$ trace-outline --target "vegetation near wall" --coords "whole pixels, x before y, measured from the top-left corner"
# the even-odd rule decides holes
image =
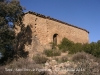
[[[83,44],[79,43],[75,43],[71,41],[66,38],[63,38],[60,44],[55,46],[53,43],[52,45],[54,45],[53,48],[55,49],[52,49],[44,50],[44,54],[48,56],[49,57],[56,56],[60,56],[63,51],[63,53],[68,52],[70,54],[74,54],[78,52],[85,52],[89,54],[91,54],[96,57],[100,57],[100,40],[96,42],[94,42]],[[58,49],[55,48],[59,47],[58,48]]]
[[[45,55],[49,56],[47,57],[59,56],[61,55],[61,51],[60,50],[52,49],[54,50],[50,49],[48,50],[44,50]]]
[[[28,60],[30,59],[21,58],[16,61],[17,60],[15,60],[11,63],[7,65],[1,66],[0,67],[0,75],[46,75],[46,72],[44,71],[38,72],[40,71],[36,71],[34,70],[38,69],[36,70],[41,69],[43,68],[41,64],[37,64],[33,61]]]
[[[2,56],[2,60],[0,58],[0,62],[1,61],[3,62],[8,60],[9,59],[13,59],[14,53],[15,55],[15,50],[17,46],[17,44],[15,48],[15,44],[16,44],[18,40],[16,38],[14,30],[16,24],[20,26],[21,26],[21,20],[24,8],[21,6],[19,1],[17,0],[0,0],[0,53],[1,53],[3,57]]]
[[[84,51],[84,52],[94,55],[96,57],[100,57],[100,40],[96,42],[88,43],[84,44],[78,43],[73,43],[73,42],[68,40],[67,38],[63,38],[62,41],[58,46],[59,50],[62,50],[60,51],[64,52],[68,51],[70,55],[71,54],[75,54],[75,53]]]
[[[13,59],[17,58],[16,59],[20,57],[27,57],[29,52],[24,50],[25,49],[25,45],[23,44],[27,44],[26,43],[30,45],[31,43],[31,29],[28,25],[26,28],[22,22],[22,17],[24,9],[20,4],[19,0],[0,0],[0,57],[1,55],[0,60],[0,64],[6,64],[5,62],[9,60],[10,63]],[[16,34],[15,30],[18,25],[21,28],[19,29],[20,31],[16,36]]]
[[[30,70],[37,69],[44,69],[44,64],[49,60],[50,62],[49,57],[57,56],[56,57],[61,55],[61,53],[65,53],[67,52],[73,56],[71,62],[69,63],[73,62],[77,65],[79,65],[76,67],[82,67],[86,69],[86,71],[85,73],[79,72],[74,73],[74,75],[98,75],[100,74],[100,54],[100,40],[96,42],[89,43],[83,44],[79,43],[75,43],[71,41],[70,41],[66,38],[61,38],[62,40],[60,44],[59,45],[51,44],[53,45],[52,47],[53,49],[48,50],[44,50],[44,54],[46,55],[37,55],[33,57],[33,61],[30,61],[29,58],[27,58],[29,54],[29,52],[24,50],[25,49],[25,45],[23,44],[31,45],[32,43],[32,31],[29,25],[28,24],[25,28],[24,25],[21,21],[19,25],[18,22],[22,20],[23,9],[24,10],[22,6],[21,6],[19,1],[15,0],[0,0],[0,52],[3,56],[4,57],[0,58],[0,75],[50,75],[45,71],[41,71],[43,72],[37,71],[32,71]],[[59,29],[64,29],[59,26],[61,26],[60,23],[53,21],[50,20],[50,24],[53,25],[53,26],[47,25],[51,27],[51,29],[49,30],[53,29],[52,27],[55,26],[55,29],[56,29],[61,28]],[[55,61],[62,62],[60,63],[66,62],[69,60],[67,56],[64,56],[60,58],[55,59],[57,60]],[[15,24],[17,24],[21,27],[20,31],[16,36],[16,34],[14,30],[16,28]],[[38,20],[37,21],[37,26],[39,22],[40,21],[41,24],[44,21],[43,20],[44,19]],[[78,41],[87,42],[88,40],[88,39],[86,35],[86,37],[87,39],[80,40]],[[95,74],[93,72],[95,68],[99,71]],[[44,38],[45,42],[48,41],[43,37],[43,39],[40,39],[43,41]],[[62,34],[64,32],[59,31],[57,32]],[[41,29],[45,29],[43,26],[42,28],[40,23],[40,25]],[[7,69],[7,68],[10,70],[14,70],[8,72]],[[15,71],[18,69],[23,70],[21,71]],[[28,71],[24,71],[24,69],[28,69]],[[50,66],[52,66],[49,64],[45,64]],[[50,70],[54,69],[52,68],[50,67]],[[39,34],[41,35],[41,30]],[[24,58],[19,58],[21,57],[26,57]],[[71,64],[68,66],[72,66]],[[54,34],[55,32],[51,33]],[[37,45],[36,43],[33,44]],[[57,27],[56,24],[57,26],[58,24],[58,28]],[[93,57],[94,55],[96,57]],[[77,36],[79,35],[78,33]],[[85,53],[80,53],[83,52]],[[43,23],[42,25],[44,25]],[[35,26],[34,28],[36,28]],[[87,31],[86,33],[87,35]],[[85,33],[83,34],[85,35]],[[75,41],[77,41],[76,39]],[[91,56],[92,54],[93,56]],[[15,59],[16,57],[16,61]],[[47,69],[49,69],[48,67]],[[33,21],[32,22],[33,24]],[[78,62],[80,63],[77,63]]]

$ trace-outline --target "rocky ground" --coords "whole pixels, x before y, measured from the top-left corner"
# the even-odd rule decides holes
[[[93,56],[83,52],[80,52],[73,55],[71,55],[64,53],[61,55],[63,56],[47,57],[45,58],[48,58],[44,64],[43,58],[45,57],[40,58],[38,59],[40,60],[36,60],[30,61],[28,58],[26,59],[21,58],[16,61],[14,61],[11,63],[7,65],[3,66],[0,67],[0,75],[100,75],[100,59],[98,58],[96,58]],[[41,57],[41,55],[37,55],[39,56]],[[39,62],[43,61],[42,62],[42,63]]]
[[[44,68],[48,73],[50,75],[100,75],[100,65],[99,67],[100,64],[98,60],[98,59],[93,58],[93,56],[87,54],[83,52],[84,53],[78,53],[74,55],[73,54],[73,58],[72,56],[71,58],[61,62],[61,60],[59,63],[59,61],[55,59],[56,60],[49,60],[45,63]],[[59,60],[61,59],[60,57]]]

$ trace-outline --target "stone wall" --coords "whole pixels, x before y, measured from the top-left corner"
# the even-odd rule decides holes
[[[26,26],[29,25],[31,26],[33,33],[34,35],[35,33],[35,36],[39,39],[41,44],[45,45],[51,42],[53,42],[53,35],[55,34],[59,34],[57,35],[57,39],[58,45],[64,37],[65,37],[72,41],[76,43],[76,42],[83,43],[88,43],[89,42],[88,33],[86,30],[83,30],[79,28],[66,24],[61,23],[53,20],[51,18],[51,20],[47,18],[44,18],[40,16],[37,16],[33,14],[28,13],[24,15],[24,20],[23,18],[24,21],[23,22]]]
[[[49,48],[50,41],[51,42],[53,42],[53,38],[54,34],[57,34],[56,39],[57,37],[57,44],[59,44],[64,37],[65,37],[72,41],[76,43],[78,42],[79,43],[88,43],[89,41],[88,34],[89,32],[87,30],[77,27],[61,21],[57,20],[53,18],[47,17],[43,15],[33,12],[27,12],[29,13],[25,13],[23,17],[23,25],[24,23],[26,28],[28,25],[29,25],[32,31],[32,39],[34,39],[34,37],[38,39],[38,44],[36,45],[40,44],[38,45],[44,48],[41,49],[45,48]],[[32,43],[30,47],[32,47],[29,49],[34,49],[33,46],[34,48],[33,44],[35,44],[34,40],[32,40]],[[41,51],[41,50],[42,49],[38,50]],[[18,33],[18,30],[17,31]]]

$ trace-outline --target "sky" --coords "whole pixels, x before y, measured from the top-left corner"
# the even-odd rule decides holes
[[[79,27],[87,30],[88,32],[89,30],[89,41],[92,42],[98,42],[96,41],[100,40],[99,34],[100,28],[100,0],[20,0],[21,5],[26,8],[25,12],[30,11],[36,12],[42,14],[46,16],[50,16],[51,17],[65,22]]]

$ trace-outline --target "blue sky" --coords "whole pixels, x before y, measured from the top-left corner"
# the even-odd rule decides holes
[[[83,28],[89,31],[90,32],[89,35],[89,41],[92,42],[98,42],[96,41],[100,40],[99,34],[100,28],[100,0],[20,0],[22,7],[23,5],[26,9],[26,11],[33,11],[44,15],[49,16],[56,19],[63,21],[76,26]]]

